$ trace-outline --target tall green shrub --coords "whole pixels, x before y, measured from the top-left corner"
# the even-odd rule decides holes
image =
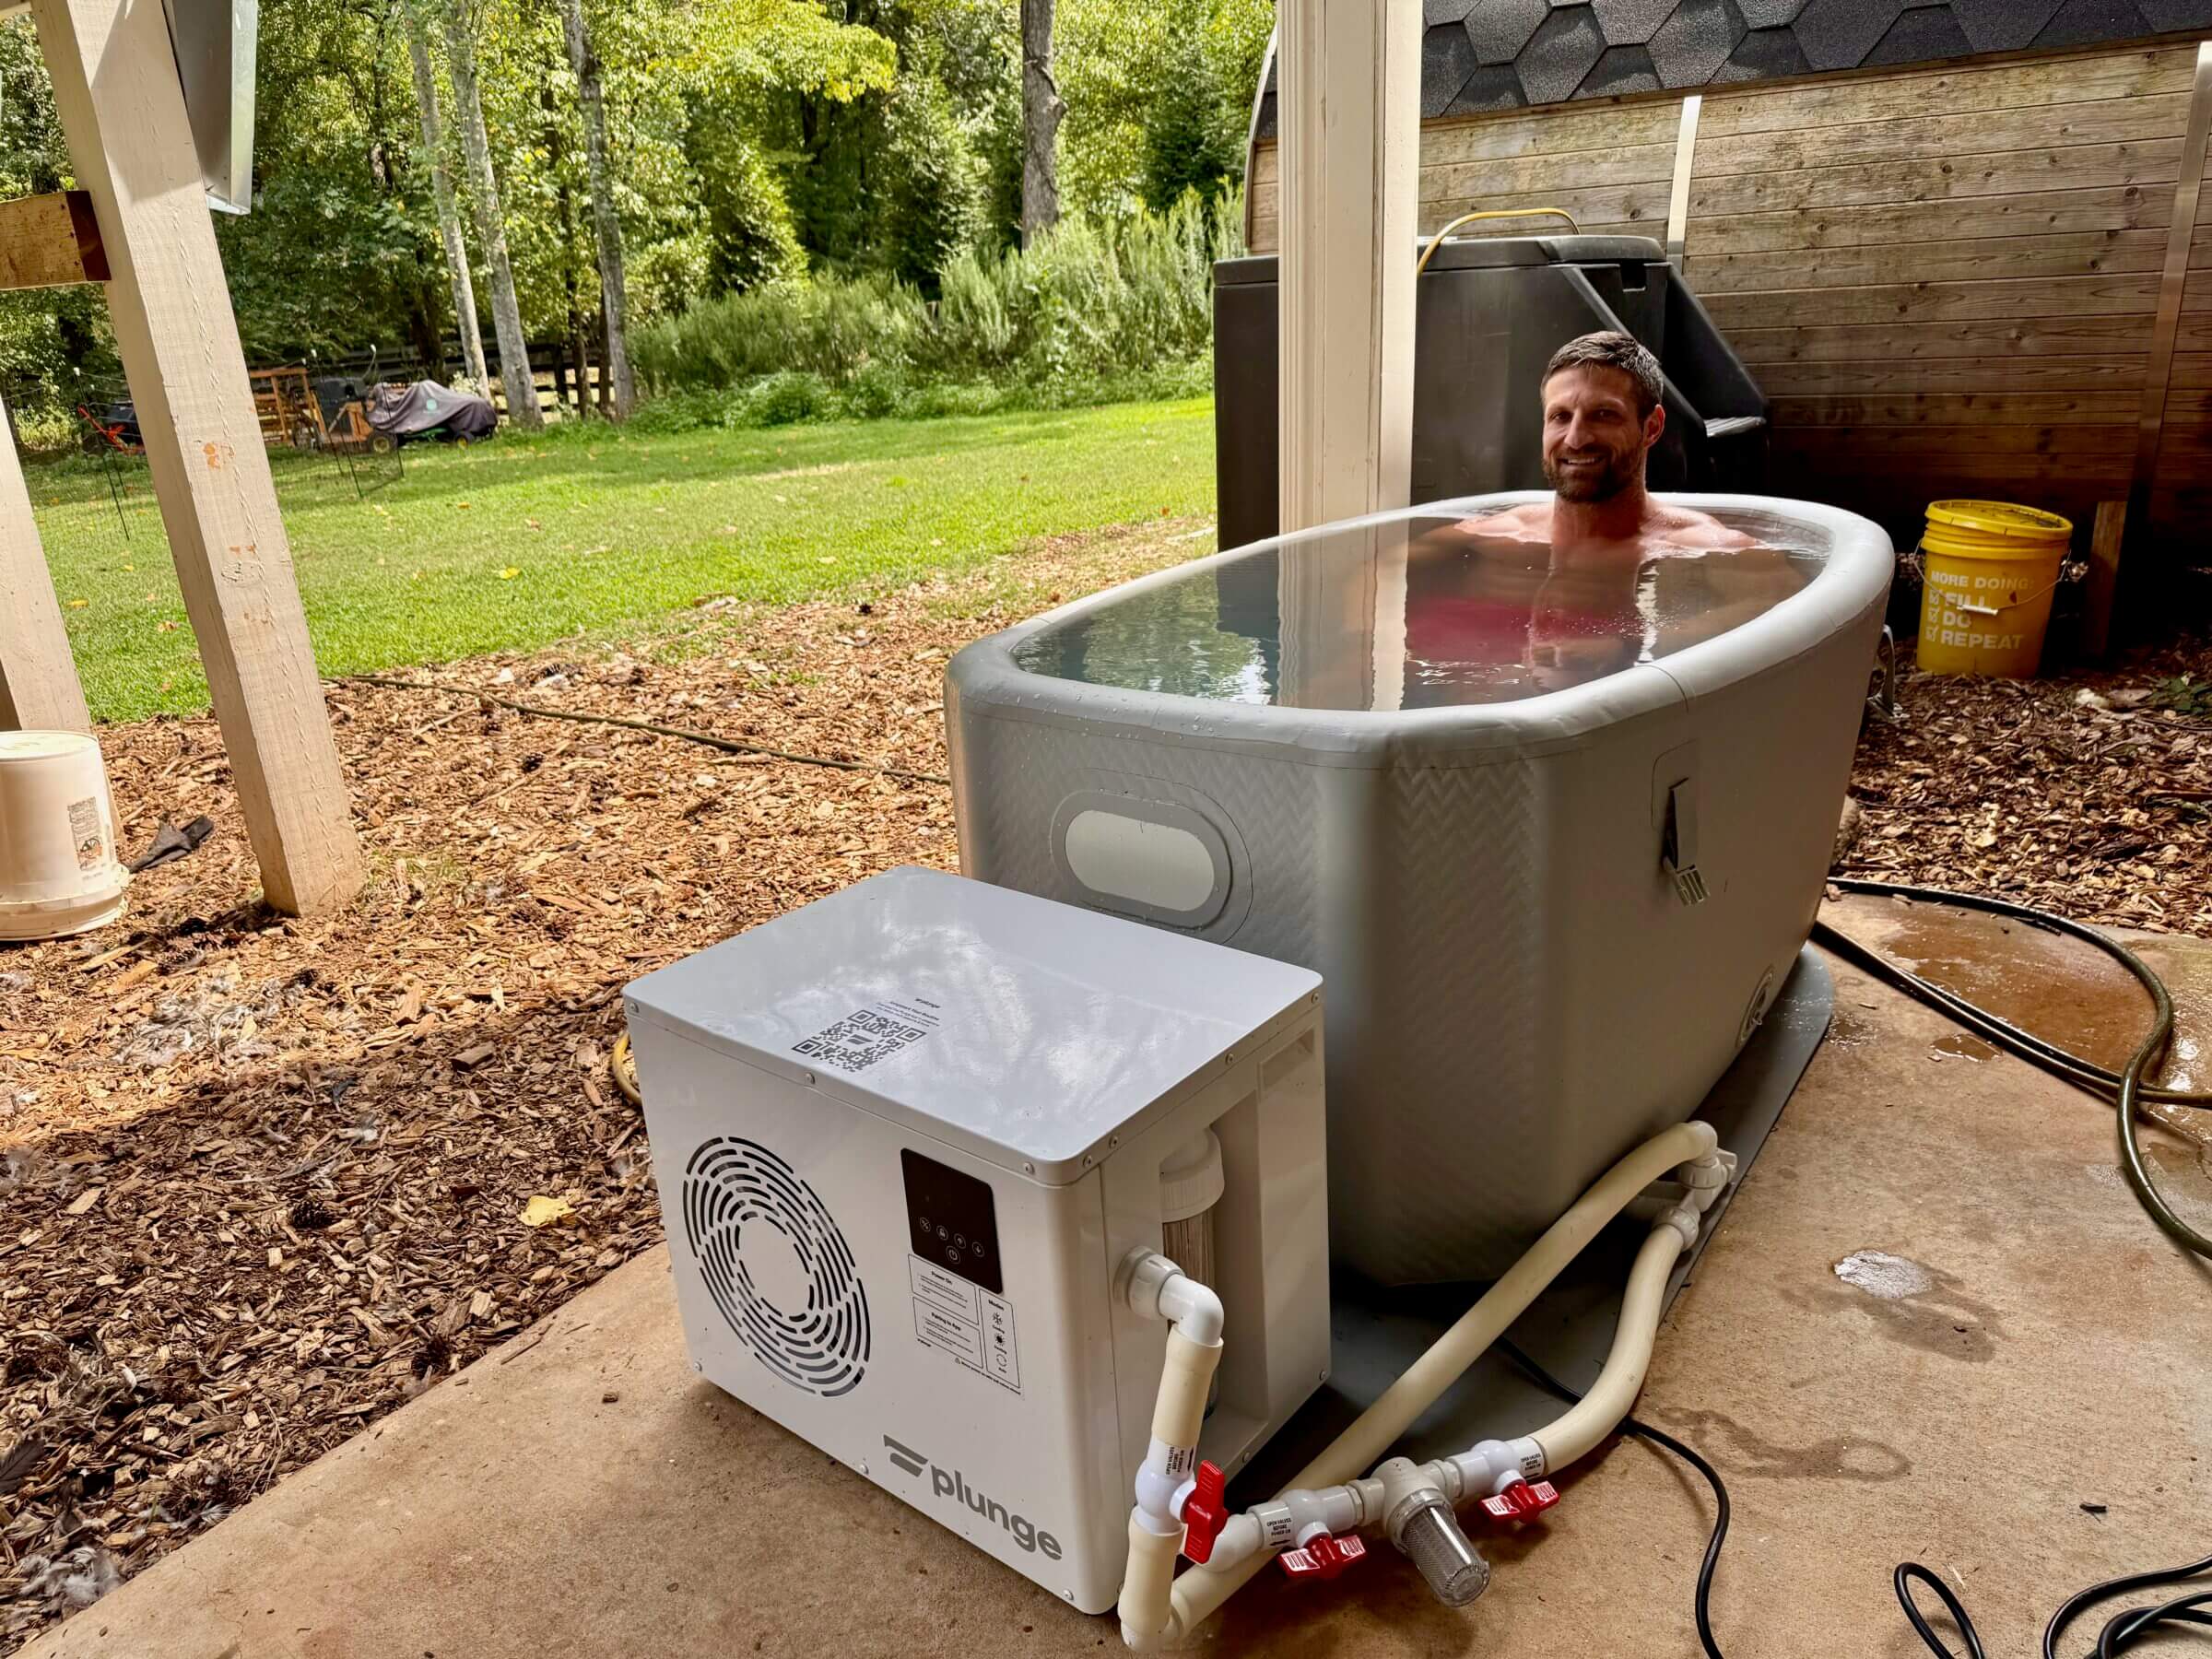
[[[641,331],[635,352],[641,374],[658,390],[737,388],[773,375],[806,374],[844,389],[866,373],[869,382],[840,406],[863,414],[893,402],[891,389],[989,384],[1026,390],[1036,402],[1080,401],[1088,388],[1135,382],[1207,359],[1211,342],[1211,272],[1215,262],[1241,253],[1240,202],[1234,191],[1212,204],[1187,191],[1165,211],[1112,222],[1070,218],[1031,248],[997,254],[963,251],[943,267],[934,306],[914,288],[886,277],[787,282],[705,302]],[[778,412],[796,408],[788,394],[779,394]]]

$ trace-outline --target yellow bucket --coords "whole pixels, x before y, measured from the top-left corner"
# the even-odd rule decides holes
[[[2001,502],[1955,500],[1931,503],[1922,543],[1925,577],[1916,657],[1922,671],[2010,677],[2031,677],[2037,670],[2061,570],[2074,527],[2068,519],[2028,507]]]

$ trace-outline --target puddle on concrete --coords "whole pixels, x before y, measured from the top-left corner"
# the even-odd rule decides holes
[[[2022,922],[1938,906],[1900,901],[1880,906],[1855,906],[1841,920],[1875,947],[1935,982],[2014,1024],[2111,1070],[2123,1067],[2147,1030],[2152,1013],[2147,996],[2124,968],[2085,943]],[[2178,1034],[2166,1080],[2171,1088],[2191,1088],[2203,1061],[2193,1031],[2212,1024],[2212,998],[2186,991],[2177,995]],[[2159,967],[2155,945],[2144,950],[2153,968]]]
[[[1999,1051],[1992,1044],[1971,1034],[1961,1032],[1936,1041],[1932,1046],[1935,1058],[1964,1058],[1976,1063],[1995,1058]]]
[[[1855,1252],[1832,1265],[1836,1283],[1806,1285],[1801,1281],[1786,1284],[1783,1294],[1794,1304],[1822,1312],[1872,1319],[1877,1331],[1905,1344],[1943,1357],[1978,1363],[1991,1359],[2004,1333],[1995,1309],[1968,1294],[1963,1282],[1939,1269],[1894,1253],[1870,1249]]]
[[[1839,1008],[1831,1017],[1826,1041],[1830,1047],[1847,1050],[1863,1045],[1874,1037],[1875,1031],[1862,1017]]]
[[[1936,1277],[1925,1267],[1907,1258],[1876,1251],[1859,1251],[1835,1265],[1834,1271],[1839,1279],[1866,1293],[1888,1301],[1927,1292],[1936,1288]]]
[[[1913,1472],[1911,1461],[1895,1447],[1863,1436],[1847,1434],[1794,1446],[1771,1441],[1718,1411],[1675,1410],[1660,1419],[1663,1426],[1712,1451],[1731,1477],[1844,1480],[1873,1484],[1904,1479]]]

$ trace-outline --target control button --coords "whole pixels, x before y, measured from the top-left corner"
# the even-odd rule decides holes
[[[955,1233],[952,1242],[957,1248],[965,1249],[968,1245],[968,1241],[964,1233]]]
[[[963,1259],[962,1253],[957,1249],[947,1250],[947,1258],[948,1265],[957,1268],[962,1264]]]
[[[926,1217],[917,1218],[916,1225],[923,1235],[929,1235],[932,1230],[932,1225]]]
[[[979,1238],[972,1246],[972,1253],[976,1258],[981,1259],[986,1254],[983,1241]]]
[[[935,1234],[939,1241],[947,1241],[950,1236],[949,1230],[945,1225],[940,1223],[935,1228]]]

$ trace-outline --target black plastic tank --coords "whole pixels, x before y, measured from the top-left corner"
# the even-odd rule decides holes
[[[1570,339],[1602,329],[1628,331],[1654,352],[1666,377],[1666,430],[1649,463],[1648,482],[1655,489],[1756,493],[1764,485],[1766,398],[1655,240],[1626,237],[1565,236],[1447,241],[1418,280],[1411,499],[1418,502],[1495,490],[1542,488],[1540,379],[1551,353]],[[1264,254],[1221,262],[1215,266],[1215,370],[1219,546],[1232,548],[1278,532],[1279,370],[1277,260]]]

